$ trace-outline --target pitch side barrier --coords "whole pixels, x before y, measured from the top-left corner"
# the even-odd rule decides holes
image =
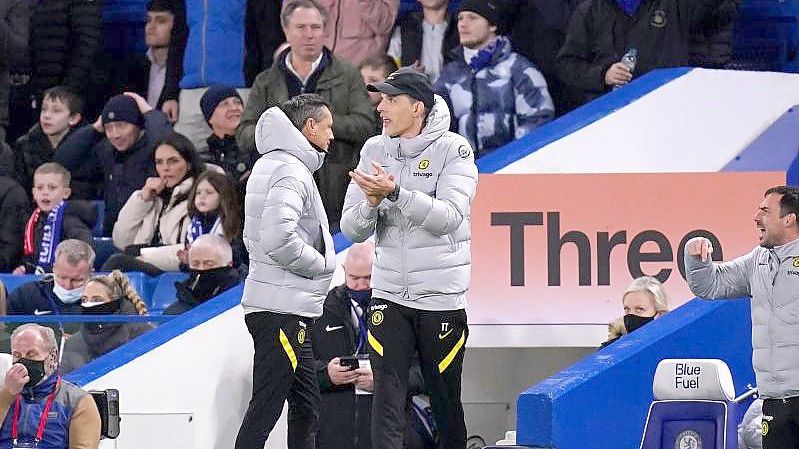
[[[666,358],[685,359],[711,358],[723,360],[730,367],[736,394],[747,391],[747,385],[754,384],[754,375],[751,363],[751,329],[749,299],[707,301],[695,299],[671,312],[525,391],[519,397],[517,403],[517,444],[522,446],[565,449],[614,449],[639,447],[649,405],[653,401],[652,382],[658,362]]]

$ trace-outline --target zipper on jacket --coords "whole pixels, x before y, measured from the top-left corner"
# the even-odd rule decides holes
[[[203,12],[201,40],[201,51],[200,72],[201,86],[207,86],[206,78],[207,50],[207,32],[208,10],[208,0],[204,0],[203,5]]]
[[[403,298],[408,300],[410,296],[409,291],[408,272],[405,248],[405,242],[406,234],[405,223],[406,219],[404,215],[399,214],[400,222],[400,231],[401,239],[400,246],[403,281]],[[398,183],[402,186],[403,175],[407,166],[407,158],[403,158],[400,170]],[[397,150],[400,150],[399,146]]]

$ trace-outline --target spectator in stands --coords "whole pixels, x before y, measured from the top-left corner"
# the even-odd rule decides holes
[[[326,39],[325,44],[336,56],[356,66],[360,65],[365,59],[374,54],[384,52],[387,47],[388,40],[396,20],[399,6],[399,0],[373,0],[366,2],[359,0],[315,0],[327,13]]]
[[[409,13],[399,20],[391,37],[387,53],[400,62],[402,66],[412,66],[427,74],[432,82],[436,81],[445,63],[452,61],[455,56],[453,51],[459,44],[457,17],[456,13],[448,12],[449,0],[418,0],[423,10]]]
[[[26,70],[30,76],[29,88],[30,98],[22,111],[17,109],[13,121],[19,120],[20,135],[30,128],[39,116],[39,107],[43,92],[53,86],[64,85],[72,88],[87,101],[86,110],[93,115],[99,107],[98,88],[92,82],[96,61],[101,49],[102,18],[101,14],[102,2],[81,0],[43,0],[31,3],[30,36],[30,64],[26,67],[20,67],[19,70]]]
[[[234,88],[226,86],[212,86],[203,95],[200,101],[200,106],[207,123],[211,127],[212,133],[207,139],[208,152],[202,155],[205,161],[217,165],[235,180],[236,188],[241,199],[244,195],[247,179],[258,156],[256,151],[243,151],[239,149],[235,139],[235,135],[240,123],[242,113],[244,108],[242,98]]]
[[[289,404],[288,423],[288,447],[295,449],[310,449],[314,447],[314,437],[318,428],[319,392],[315,371],[311,331],[312,321],[322,314],[323,303],[335,268],[335,253],[320,195],[311,174],[320,168],[333,138],[333,118],[329,105],[317,94],[303,94],[267,111],[258,121],[256,135],[258,150],[263,155],[255,165],[247,190],[244,236],[250,255],[250,270],[246,280],[242,299],[246,324],[254,342],[253,394],[236,440],[235,449],[262,449],[287,400]]]
[[[23,245],[20,236],[24,235],[27,214],[29,210],[28,194],[11,176],[0,169],[0,217],[4,217],[0,222],[0,272],[6,273],[11,271],[21,263],[22,249]]]
[[[113,240],[116,247],[125,252],[112,255],[103,265],[103,270],[141,271],[153,276],[158,275],[165,271],[179,271],[178,251],[184,247],[183,243],[191,224],[188,214],[188,197],[195,179],[205,168],[190,141],[184,136],[173,132],[159,143],[154,154],[154,166],[158,176],[148,178],[142,189],[134,192],[125,204],[113,229]]]
[[[524,56],[534,64],[542,73],[547,81],[548,89],[553,99],[556,115],[561,115],[573,109],[583,102],[579,97],[580,92],[575,93],[573,88],[567,88],[556,74],[555,61],[558,52],[563,44],[572,13],[577,6],[583,0],[521,0],[513,3],[511,30],[509,35],[514,51]]]
[[[57,246],[55,262],[53,266],[53,273],[38,280],[21,285],[7,296],[7,314],[12,315],[81,314],[81,308],[79,303],[85,284],[92,274],[95,258],[94,250],[89,244],[80,240],[71,239],[63,241]],[[64,326],[67,333],[75,332],[79,326],[70,323]]]
[[[634,331],[667,313],[669,310],[667,293],[660,282],[655,277],[643,276],[636,279],[627,287],[622,296],[622,301],[625,315],[611,322],[608,327],[609,331],[608,340],[602,344],[602,348],[614,342],[624,335]]]
[[[237,285],[241,282],[240,272],[233,267],[233,251],[227,240],[220,235],[204,234],[196,239],[189,250],[188,257],[190,275],[188,279],[175,283],[178,299],[163,312],[167,315],[177,315],[189,310],[222,293]]]
[[[733,52],[735,20],[724,21],[720,25],[716,15],[711,15],[692,32],[689,42],[689,65],[692,66],[721,69],[731,60]],[[740,7],[741,0],[734,0],[735,17],[737,17],[737,11]],[[723,5],[717,12],[724,12],[723,8],[734,7],[730,5]]]
[[[52,161],[54,154],[64,140],[82,121],[83,99],[71,88],[64,86],[56,86],[45,91],[38,123],[33,126],[28,133],[17,139],[14,150],[15,154],[15,165],[17,179],[26,190],[30,190],[33,186],[34,171],[42,164]],[[89,192],[89,186],[72,189]],[[72,177],[75,185],[76,177]],[[76,198],[84,198],[80,194]]]
[[[312,0],[290,0],[284,8],[281,17],[281,23],[290,47],[281,54],[271,68],[259,74],[254,83],[247,102],[236,137],[239,148],[245,151],[254,151],[256,124],[264,111],[302,93],[317,93],[330,103],[335,116],[334,131],[336,138],[322,168],[315,175],[332,229],[337,229],[344,197],[349,180],[348,173],[357,163],[361,146],[374,131],[373,114],[363,81],[356,68],[336,57],[323,45],[325,25],[328,21],[327,13]]]
[[[558,54],[556,61],[557,71],[562,81],[582,92],[583,101],[588,101],[616,87],[627,84],[635,76],[639,76],[656,68],[684,66],[689,63],[689,43],[691,32],[702,24],[716,28],[725,26],[732,21],[737,11],[737,0],[693,0],[689,1],[671,0],[665,3],[615,0],[596,0],[582,3],[574,11],[564,43]],[[637,63],[633,72],[620,60],[632,47],[638,51]]]
[[[0,25],[3,31],[3,39],[0,45],[0,142],[6,142],[6,132],[10,120],[9,106],[11,94],[11,73],[15,68],[25,64],[28,53],[30,16],[30,2],[23,0],[4,1],[0,6]]]
[[[341,448],[366,449],[371,448],[370,424],[372,395],[356,395],[355,388],[371,392],[374,388],[371,368],[366,366],[355,369],[340,364],[340,357],[356,355],[368,357],[367,330],[368,307],[371,296],[370,281],[374,246],[370,241],[350,246],[344,264],[345,284],[335,287],[327,295],[322,316],[313,324],[314,355],[317,361],[317,372],[321,394],[321,405],[319,418],[320,430],[317,439],[317,449],[332,449]]]
[[[49,161],[37,168],[34,174],[33,199],[37,206],[27,221],[23,236],[23,263],[14,270],[14,275],[51,273],[55,259],[55,249],[62,240],[77,239],[92,244],[92,230],[95,224],[97,214],[93,204],[82,200],[67,201],[70,195],[70,174],[62,165]]]
[[[167,77],[168,56],[175,19],[174,2],[170,0],[150,0],[147,6],[147,18],[144,35],[147,48],[146,53],[131,56],[122,61],[112,60],[115,67],[111,67],[111,83],[113,93],[129,91],[137,93],[147,100],[148,104],[163,111],[169,118],[170,122],[176,122],[178,115],[178,98],[179,92],[177,76]]]
[[[179,118],[175,126],[176,131],[188,137],[201,154],[206,152],[206,139],[209,133],[209,129],[200,107],[200,100],[208,87],[215,85],[224,85],[242,89],[246,87],[244,75],[245,45],[245,15],[247,11],[247,0],[232,0],[213,2],[202,0],[185,0],[186,24],[189,30],[181,42],[176,42],[177,47],[185,47],[182,63],[183,74],[180,81]],[[242,95],[246,95],[246,91],[242,90]]]
[[[230,179],[226,175],[211,170],[207,170],[198,176],[189,194],[188,203],[188,213],[191,225],[186,235],[186,247],[190,248],[194,241],[202,235],[210,234],[222,236],[233,248],[234,267],[245,272],[248,261],[248,257],[241,238],[242,222],[241,203]],[[182,264],[189,265],[188,256],[188,251],[182,250],[177,253]]]
[[[104,233],[109,234],[113,228],[122,207],[134,191],[140,189],[153,171],[153,155],[156,143],[173,131],[165,114],[153,108],[138,94],[128,92],[113,97],[107,102],[100,117],[92,124],[80,128],[67,138],[59,151],[54,155],[54,159],[71,171],[89,170],[98,165],[103,173],[104,181],[102,185],[105,204]]]
[[[261,72],[271,67],[273,63],[276,50],[286,41],[280,22],[280,16],[283,0],[247,0],[247,6],[245,32],[245,38],[246,52],[244,66],[246,86],[251,86],[256,76]]]
[[[796,447],[799,436],[799,427],[795,426],[799,418],[799,339],[799,301],[796,293],[799,286],[797,271],[799,246],[799,188],[792,186],[777,186],[767,190],[754,218],[759,234],[759,245],[747,254],[723,263],[715,263],[710,256],[715,254],[711,241],[703,237],[692,238],[685,245],[685,270],[689,287],[696,296],[707,299],[750,297],[752,328],[753,363],[759,397],[763,399],[763,420],[768,422],[768,428],[763,429],[763,449]]]
[[[84,322],[77,333],[69,337],[65,344],[60,372],[67,373],[74,370],[124,344],[153,328],[150,323],[136,322]],[[91,316],[104,315],[148,315],[148,309],[126,275],[116,270],[107,275],[93,277],[86,283],[80,302],[83,314]]]
[[[377,54],[365,60],[360,67],[360,72],[365,84],[383,82],[387,76],[398,69],[397,65],[393,58],[386,54]],[[374,134],[380,134],[382,131],[382,121],[376,108],[381,100],[380,94],[375,92],[369,92],[368,94],[373,106],[374,115],[374,119],[376,127]]]
[[[498,34],[503,23],[504,5],[498,0],[465,0],[461,3],[458,15],[458,28],[461,46],[456,49],[457,58],[446,65],[434,86],[435,91],[446,99],[452,110],[453,126],[463,136],[467,138],[479,157],[513,140],[521,137],[552,119],[554,115],[553,103],[542,75],[526,58],[512,51],[509,40]]]
[[[0,393],[0,420],[3,424],[0,430],[0,447],[98,448],[101,435],[101,418],[94,400],[90,394],[62,378],[59,367],[59,350],[55,334],[52,329],[35,324],[24,324],[12,332],[12,358],[14,363],[6,373]],[[42,422],[46,423],[40,435],[37,430]],[[42,409],[50,410],[41,421]]]

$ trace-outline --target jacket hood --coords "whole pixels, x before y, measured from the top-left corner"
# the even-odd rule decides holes
[[[386,134],[382,136],[385,146],[391,155],[398,158],[403,157],[414,157],[420,153],[437,139],[450,129],[450,121],[451,121],[449,109],[444,99],[438,95],[435,95],[435,103],[428,115],[426,124],[419,135],[409,139],[398,137],[391,137]]]
[[[296,157],[312,172],[318,170],[323,164],[325,154],[315,149],[307,139],[292,123],[282,110],[278,107],[272,107],[263,113],[256,124],[255,135],[256,148],[260,154],[264,155],[272,151],[279,150],[284,151]]]

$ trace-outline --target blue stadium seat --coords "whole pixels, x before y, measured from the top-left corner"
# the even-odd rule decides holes
[[[158,277],[152,296],[151,306],[153,312],[157,312],[162,311],[174,302],[176,298],[176,293],[175,282],[183,281],[188,277],[188,273],[165,273]]]
[[[110,237],[93,237],[93,246],[96,254],[95,269],[98,271],[103,264],[110,256],[118,251]]]
[[[734,400],[734,388],[729,368],[723,361],[711,359],[665,359],[658,364],[653,383],[653,390],[656,400],[650,405],[640,449],[702,448],[709,449],[737,449],[737,406]]]
[[[18,287],[23,284],[34,281],[39,280],[41,276],[33,275],[28,275],[16,276],[9,274],[0,274],[0,280],[5,287],[7,293],[11,293],[13,291]]]

